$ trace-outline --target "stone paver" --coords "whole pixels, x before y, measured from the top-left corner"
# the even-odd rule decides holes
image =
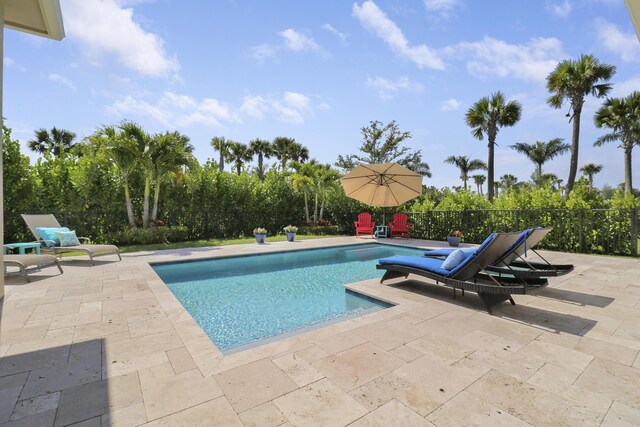
[[[640,425],[640,262],[636,259],[553,253],[543,254],[560,263],[575,263],[575,272],[555,279],[537,296],[514,296],[517,305],[497,305],[491,317],[473,292],[452,301],[451,290],[414,277],[381,286],[376,279],[351,284],[348,288],[395,303],[395,307],[229,355],[220,352],[150,267],[149,262],[203,258],[367,242],[371,239],[338,238],[263,245],[249,245],[125,254],[121,263],[102,258],[92,267],[85,261],[64,258],[64,275],[49,267],[34,273],[30,284],[17,277],[7,277],[5,297],[0,303],[0,424],[10,426],[90,426],[187,425],[191,426],[386,425],[447,426],[470,425],[518,426],[593,425],[614,426]],[[392,243],[428,247],[442,246],[442,242],[393,240]]]

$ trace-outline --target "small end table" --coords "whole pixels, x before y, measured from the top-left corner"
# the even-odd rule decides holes
[[[4,244],[4,253],[6,254],[8,250],[18,249],[19,254],[25,254],[26,249],[30,249],[35,250],[36,254],[40,254],[40,250],[41,246],[40,242],[23,242],[21,243],[14,243]]]
[[[388,237],[388,233],[389,227],[384,225],[380,226],[376,226],[375,232],[374,234],[376,238],[386,238]]]

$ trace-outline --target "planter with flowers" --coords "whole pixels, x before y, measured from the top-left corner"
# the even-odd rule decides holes
[[[253,233],[256,239],[256,242],[260,244],[264,244],[266,239],[267,231],[266,229],[261,227],[256,227],[258,228],[254,228]]]
[[[452,231],[447,238],[449,245],[455,247],[459,246],[461,240],[463,236],[463,232],[459,229],[455,229],[457,230]]]
[[[284,230],[286,234],[287,240],[287,241],[292,242],[295,240],[295,235],[298,231],[298,227],[290,224],[288,226],[284,227]]]

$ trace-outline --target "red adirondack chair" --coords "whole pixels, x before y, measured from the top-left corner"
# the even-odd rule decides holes
[[[403,236],[409,238],[410,229],[410,225],[408,222],[408,216],[403,213],[396,213],[392,222],[389,222],[390,232],[390,237],[399,236]]]
[[[355,221],[354,223],[356,230],[356,237],[363,235],[373,235],[375,226],[376,223],[371,221],[372,218],[370,214],[365,212],[358,215],[358,221]]]

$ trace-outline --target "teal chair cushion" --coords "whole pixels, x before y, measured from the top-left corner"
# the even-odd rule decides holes
[[[65,227],[37,227],[36,230],[40,236],[42,240],[48,241],[45,243],[48,248],[53,246],[50,241],[54,241],[56,246],[60,246],[60,242],[56,234],[58,232],[70,232],[69,228]]]

